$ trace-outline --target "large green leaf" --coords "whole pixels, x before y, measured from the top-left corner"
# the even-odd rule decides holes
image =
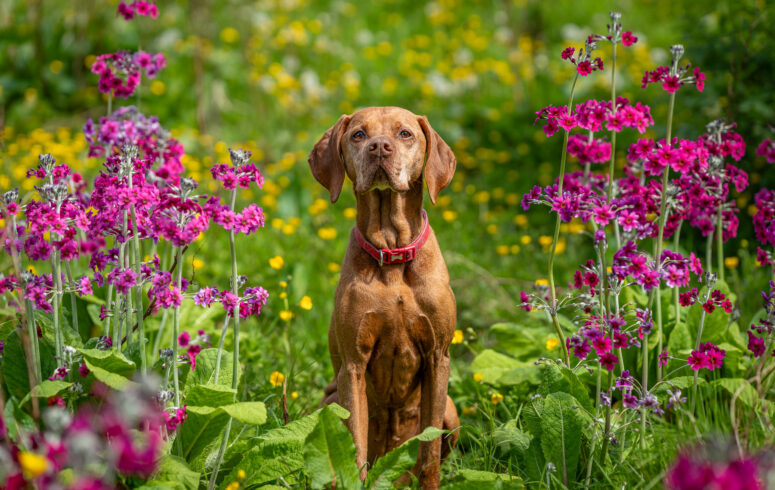
[[[541,369],[533,363],[526,363],[527,365],[522,366],[511,369],[505,372],[496,380],[495,385],[505,387],[524,385],[525,383],[536,386],[541,383]]]
[[[27,357],[22,346],[18,330],[13,330],[5,340],[2,358],[2,366],[3,380],[10,394],[19,399],[24,398],[30,391],[30,387],[27,366]],[[52,343],[44,338],[39,340],[41,371],[44,379],[51,375],[57,367],[54,355],[55,350]]]
[[[670,360],[665,370],[666,372],[670,372],[682,366],[686,366],[686,361],[695,344],[695,338],[690,332],[688,327],[685,322],[680,322],[673,329],[668,339],[667,348],[670,356],[678,358]]]
[[[393,482],[399,478],[408,471],[415,465],[418,454],[419,445],[421,441],[430,441],[442,436],[443,431],[434,427],[428,427],[420,434],[408,440],[398,447],[394,449],[377,460],[372,469],[368,472],[366,487],[370,489],[374,488],[382,490],[392,490],[394,486]]]
[[[505,423],[493,432],[493,439],[500,453],[505,456],[512,453],[523,456],[527,450],[530,444],[531,436],[517,427],[517,420],[513,419]]]
[[[56,395],[70,387],[74,383],[58,380],[44,380],[22,399],[21,405],[24,405],[31,397],[48,398]]]
[[[702,336],[701,342],[708,342],[719,343],[722,339],[726,337],[730,320],[730,315],[724,312],[722,308],[717,307],[711,314],[705,314]],[[686,320],[692,339],[696,339],[703,310],[702,305],[699,301],[690,307]],[[735,296],[730,291],[729,287],[723,281],[719,281],[714,285],[714,289],[718,289],[728,297],[731,301],[735,302]]]
[[[533,365],[518,360],[490,349],[486,349],[476,356],[471,364],[470,368],[473,373],[478,373],[482,374],[484,383],[495,384],[504,373],[513,369]]]
[[[531,398],[524,406],[522,413],[527,430],[536,438],[540,438],[542,435],[541,422],[544,406],[544,398],[540,396],[536,396]]]
[[[236,481],[239,470],[245,471],[246,478],[241,482],[243,486],[248,487],[264,484],[274,481],[281,477],[288,481],[291,473],[301,470],[304,466],[304,443],[307,437],[317,425],[322,408],[311,414],[298,420],[293,421],[284,426],[273,429],[258,437],[253,439],[251,447],[247,452],[227,452],[225,459],[226,464],[234,462],[232,470],[224,479],[219,488],[224,489],[229,482]],[[331,405],[331,409],[339,419],[346,418],[350,414],[338,405]]]
[[[330,406],[325,406],[321,411],[317,423],[312,431],[305,440],[304,447],[304,466],[309,479],[310,486],[315,489],[323,488],[334,481],[337,488],[349,489],[360,487],[359,470],[355,463],[355,457],[356,449],[350,432]]]
[[[28,433],[37,431],[35,421],[28,413],[21,409],[21,405],[16,397],[12,396],[6,400],[3,415],[4,420],[10,440],[16,440],[21,428]]]
[[[89,358],[84,358],[84,362],[90,371],[90,376],[92,376],[99,381],[112,388],[118,390],[123,390],[135,384],[126,377],[104,369],[99,366],[92,363]]]
[[[214,384],[214,374],[218,348],[210,348],[202,351],[197,355],[195,369],[189,372],[186,379],[186,386]],[[231,353],[224,350],[222,353],[218,384],[225,386],[231,386],[232,382],[233,362],[233,358]],[[191,366],[187,365],[184,368],[187,372]],[[238,379],[242,373],[238,372]]]
[[[543,380],[538,392],[544,396],[554,393],[563,392],[570,394],[588,411],[592,411],[593,405],[586,387],[575,374],[567,367],[553,362],[549,362],[544,365],[543,372]]]
[[[489,332],[494,338],[499,349],[504,351],[519,359],[526,359],[538,357],[545,351],[545,342],[547,335],[545,328],[533,328],[518,324],[512,323],[496,323],[490,327]]]
[[[108,372],[117,374],[130,379],[134,373],[136,368],[136,364],[125,357],[123,353],[112,349],[108,350],[92,349],[79,349],[85,360],[88,360],[91,366],[96,366]]]
[[[730,397],[738,393],[738,401],[752,408],[757,406],[759,400],[758,395],[755,389],[747,380],[740,378],[720,378],[709,383],[709,387],[712,389],[724,389],[729,393]]]
[[[558,477],[568,484],[575,480],[581,450],[583,421],[578,409],[579,402],[569,394],[560,392],[550,394],[546,397],[541,422],[542,433],[541,444],[545,459],[553,463],[557,469]]]
[[[236,395],[236,390],[230,387],[219,385],[195,385],[189,387],[186,393],[186,404],[193,406],[213,407],[216,408],[220,406],[233,403]]]
[[[166,455],[161,460],[159,468],[153,478],[144,485],[138,488],[141,490],[162,489],[189,490],[197,490],[199,486],[200,473],[191,469],[182,458],[172,455]]]

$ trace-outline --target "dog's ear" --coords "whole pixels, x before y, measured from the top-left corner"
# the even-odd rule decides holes
[[[431,126],[426,116],[420,116],[418,119],[419,124],[425,136],[426,144],[425,179],[431,201],[435,205],[437,196],[440,191],[449,184],[452,179],[456,166],[456,159],[451,149]]]
[[[345,176],[345,169],[341,154],[341,138],[350,120],[350,116],[342,115],[334,126],[328,129],[315,145],[309,155],[308,164],[315,179],[329,191],[331,202],[336,202],[342,189]]]

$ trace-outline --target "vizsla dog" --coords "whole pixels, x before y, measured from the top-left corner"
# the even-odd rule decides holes
[[[423,207],[423,173],[431,200],[435,204],[438,193],[451,181],[456,165],[454,154],[425,118],[398,107],[372,107],[344,116],[318,140],[310,154],[309,164],[315,179],[329,190],[332,203],[338,199],[346,174],[353,183],[357,207],[356,227],[352,230],[335,297],[335,304],[329,332],[329,348],[336,379],[326,388],[324,403],[338,403],[350,411],[346,424],[351,432],[357,449],[356,462],[365,477],[366,465],[431,426],[451,430],[459,428],[458,412],[447,394],[450,364],[449,349],[456,325],[456,305],[445,263]],[[441,438],[421,444],[415,470],[423,488],[439,488],[441,461],[457,441],[457,432]]]

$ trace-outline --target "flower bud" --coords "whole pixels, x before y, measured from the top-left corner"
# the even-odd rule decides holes
[[[233,149],[229,148],[229,152],[232,164],[236,167],[240,166],[246,163],[250,158],[252,154],[251,152],[243,149]]]
[[[672,67],[675,69],[680,59],[684,53],[684,46],[680,44],[671,45],[670,50]]]
[[[18,187],[6,192],[2,195],[3,202],[7,205],[11,204],[12,203],[16,203],[18,200],[19,192]]]

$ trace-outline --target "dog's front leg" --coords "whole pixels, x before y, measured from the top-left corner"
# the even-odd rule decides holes
[[[339,403],[351,413],[345,423],[352,435],[356,449],[356,463],[360,471],[361,480],[365,479],[367,470],[366,465],[368,450],[368,432],[369,416],[366,389],[366,369],[369,361],[376,337],[375,333],[379,326],[376,315],[370,312],[364,315],[356,328],[346,327],[336,334],[339,340],[339,351],[343,358],[337,377]]]
[[[423,430],[430,426],[442,429],[446,405],[450,365],[448,345],[442,348],[434,348],[426,357],[427,362],[424,370],[421,390],[421,426]],[[437,489],[440,485],[440,461],[442,437],[429,442],[421,442],[420,447],[418,461],[420,472],[420,484],[423,489]]]

